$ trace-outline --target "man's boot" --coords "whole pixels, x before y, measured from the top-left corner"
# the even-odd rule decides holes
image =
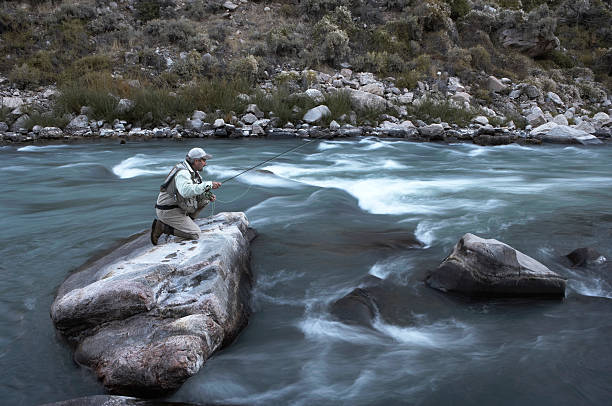
[[[152,224],[150,238],[153,245],[157,245],[159,237],[164,233],[165,225],[164,223],[156,219],[155,218]]]

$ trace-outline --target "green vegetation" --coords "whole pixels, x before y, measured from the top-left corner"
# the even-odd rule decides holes
[[[420,119],[426,121],[433,121],[437,119],[440,119],[450,124],[456,124],[460,126],[466,126],[470,123],[471,119],[477,115],[477,112],[472,109],[466,109],[458,106],[448,101],[438,101],[428,98],[421,103],[416,105],[410,106],[409,113],[409,117],[412,119]]]

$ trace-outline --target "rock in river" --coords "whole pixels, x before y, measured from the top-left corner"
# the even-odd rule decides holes
[[[254,231],[248,227],[248,221],[243,213],[220,213],[211,218],[195,220],[203,232],[199,241],[184,241],[171,237],[156,247],[151,245],[148,234],[134,236],[117,248],[98,258],[92,259],[73,274],[61,285],[51,309],[51,316],[56,327],[76,348],[75,361],[93,370],[111,392],[126,394],[153,394],[176,389],[188,378],[196,373],[214,352],[232,341],[247,323],[250,312],[249,300],[252,277],[249,265],[250,252],[249,247]]]
[[[483,239],[467,232],[455,246],[451,253],[436,270],[432,271],[427,278],[428,285],[439,290],[463,294],[469,296],[508,297],[542,296],[553,297],[564,297],[566,280],[536,260],[495,239]]]

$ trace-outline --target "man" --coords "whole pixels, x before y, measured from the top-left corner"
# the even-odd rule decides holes
[[[161,186],[155,207],[157,218],[153,222],[151,232],[151,241],[153,245],[157,245],[159,237],[163,234],[173,235],[190,240],[199,238],[201,231],[193,220],[208,203],[215,200],[216,196],[210,191],[221,186],[220,182],[211,181],[203,182],[199,173],[206,165],[206,160],[213,157],[200,148],[193,148],[188,152],[185,160],[174,166]]]

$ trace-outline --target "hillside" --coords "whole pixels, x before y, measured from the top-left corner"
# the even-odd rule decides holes
[[[340,0],[303,0],[276,2],[201,0],[118,0],[46,1],[4,1],[0,8],[0,83],[3,100],[0,121],[14,132],[49,126],[63,128],[80,113],[102,125],[118,120],[139,127],[184,124],[196,109],[207,113],[204,122],[220,118],[242,127],[240,118],[248,104],[255,104],[277,125],[300,121],[307,110],[324,100],[333,105],[325,126],[333,119],[343,123],[376,125],[392,116],[402,119],[449,122],[465,127],[475,116],[484,115],[491,124],[522,128],[542,124],[563,113],[574,126],[598,112],[609,112],[612,89],[612,5],[601,0],[400,0],[378,1]],[[346,88],[359,91],[376,82],[365,91],[386,98],[387,105],[360,104],[344,92],[329,92]],[[310,88],[323,91],[320,101],[302,92]],[[534,123],[527,119],[537,106],[542,117]],[[375,80],[356,79],[359,72],[374,73]],[[433,108],[422,108],[424,101],[434,100]]]

